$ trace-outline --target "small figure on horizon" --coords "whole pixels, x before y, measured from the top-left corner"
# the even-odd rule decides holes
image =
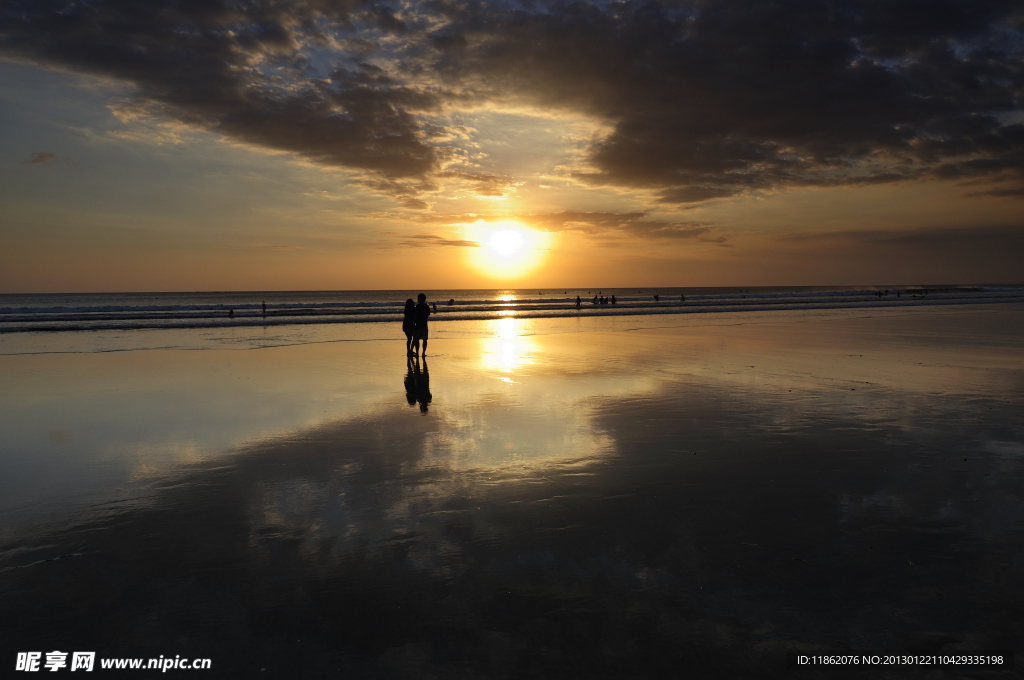
[[[579,295],[577,295],[575,305],[577,308],[581,307],[581,299]]]
[[[402,327],[403,332],[406,336],[407,356],[413,356],[413,346],[415,331],[415,302],[410,298],[405,303],[404,313]]]
[[[426,302],[426,297],[423,292],[418,295],[418,303],[415,307],[414,314],[415,323],[414,346],[414,354],[419,352],[419,343],[422,339],[422,355],[426,357],[426,352],[428,336],[428,318],[431,313],[431,308]]]

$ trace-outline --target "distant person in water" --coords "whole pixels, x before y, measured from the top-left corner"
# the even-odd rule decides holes
[[[653,296],[655,301],[659,301],[659,296],[658,294],[654,294],[654,296]]]
[[[581,299],[579,295],[577,295],[575,305],[577,308],[581,307]]]
[[[228,314],[229,318],[233,318],[234,316],[234,310],[232,309],[230,309]]]
[[[681,302],[685,302],[685,294],[682,294],[681,297]]]
[[[617,303],[616,296],[613,294],[611,297],[611,304],[615,304]]]
[[[266,316],[266,304],[264,300],[262,303],[262,312],[263,316]]]
[[[430,307],[426,302],[426,295],[421,292],[418,296],[418,303],[415,308],[414,312],[415,328],[413,353],[420,351],[418,346],[420,341],[422,341],[422,355],[426,356],[427,343],[428,339],[428,318],[431,313]]]
[[[407,340],[406,344],[407,350],[407,355],[413,354],[413,347],[415,332],[415,302],[410,298],[405,303],[404,313],[402,327],[403,332],[406,336]]]

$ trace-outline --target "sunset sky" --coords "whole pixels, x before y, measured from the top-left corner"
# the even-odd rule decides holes
[[[356,0],[0,0],[0,292],[359,289],[485,287],[804,285],[1023,282],[1024,270],[1024,6],[1012,0],[727,0],[675,2],[360,2]]]

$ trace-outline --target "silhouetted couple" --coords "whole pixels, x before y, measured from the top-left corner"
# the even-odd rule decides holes
[[[419,352],[419,344],[422,340],[422,353],[425,358],[428,338],[428,318],[431,313],[430,307],[426,302],[426,295],[421,292],[418,296],[418,304],[414,304],[412,299],[406,300],[403,322],[403,331],[407,338],[407,355],[414,356]]]

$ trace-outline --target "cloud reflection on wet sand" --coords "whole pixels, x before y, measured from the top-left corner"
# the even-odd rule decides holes
[[[487,360],[489,341],[450,341],[430,363],[434,399],[427,417],[399,401],[367,407],[345,418],[283,433],[167,474],[127,509],[61,519],[57,530],[6,536],[0,594],[6,610],[25,613],[0,627],[10,649],[97,649],[102,655],[207,655],[228,676],[342,672],[379,677],[650,677],[689,672],[726,676],[785,674],[785,649],[1012,649],[1020,638],[1024,520],[1021,486],[1021,353],[1015,342],[1016,320],[975,315],[957,343],[904,340],[960,317],[922,316],[907,321],[807,320],[795,326],[516,337],[513,362]]]

